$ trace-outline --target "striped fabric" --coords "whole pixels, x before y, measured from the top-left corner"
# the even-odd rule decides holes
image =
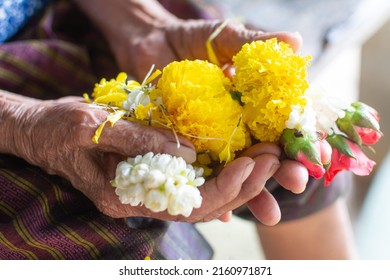
[[[88,199],[60,177],[50,175],[18,158],[0,154],[0,259],[143,259],[148,256],[152,259],[210,259],[213,251],[191,223],[170,223],[154,220],[136,224],[130,219],[113,219],[101,214]],[[89,92],[99,77],[107,77],[116,75],[118,71],[108,50],[102,39],[92,28],[90,24],[78,10],[67,0],[48,7],[39,18],[35,19],[12,40],[0,45],[0,88],[13,92],[41,99],[52,99],[71,94],[80,96],[85,92]]]

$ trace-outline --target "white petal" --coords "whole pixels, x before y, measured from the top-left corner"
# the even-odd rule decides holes
[[[145,176],[144,183],[145,188],[157,188],[161,186],[165,183],[166,179],[166,175],[159,170],[155,169],[153,170],[152,170]]]
[[[136,184],[138,185],[135,185],[130,188],[125,189],[121,189],[117,188],[115,192],[119,197],[121,203],[125,204],[129,204],[132,206],[136,206],[143,203],[145,194],[145,190],[141,184]]]
[[[143,181],[145,177],[149,172],[149,167],[148,165],[144,163],[140,163],[140,164],[135,165],[131,172],[130,179],[131,182],[135,184],[143,182]]]
[[[168,199],[166,195],[161,191],[156,189],[152,189],[147,192],[145,196],[144,203],[146,207],[154,212],[160,212],[166,210],[168,206]]]
[[[178,189],[177,194],[173,197],[168,206],[168,213],[172,215],[178,215],[180,214],[187,217],[192,213],[193,208],[197,208],[201,206],[202,198],[198,189],[194,187],[190,186],[183,186]]]

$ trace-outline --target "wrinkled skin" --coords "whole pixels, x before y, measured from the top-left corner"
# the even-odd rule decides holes
[[[150,30],[138,40],[128,39],[121,44],[115,44],[113,48],[115,51],[117,61],[121,68],[134,75],[137,79],[143,79],[152,64],[156,64],[157,68],[161,69],[170,62],[175,60],[190,59],[207,59],[206,41],[210,35],[223,22],[217,21],[191,20],[193,21],[180,21],[180,25],[176,24],[170,24]],[[242,24],[235,22],[230,22],[212,43],[215,52],[221,65],[230,64],[232,56],[238,52],[243,44],[255,40],[264,40],[275,37],[290,44],[296,51],[301,43],[301,37],[297,34],[284,32],[266,33],[246,29]]]
[[[277,203],[273,197],[263,186],[270,177],[274,177],[281,185],[295,193],[303,192],[308,178],[307,170],[300,163],[289,160],[280,161],[280,148],[273,144],[257,144],[245,151],[236,159],[223,168],[217,176],[210,179],[200,188],[203,199],[202,207],[196,210],[187,218],[180,216],[171,216],[165,212],[154,213],[142,206],[134,207],[121,204],[110,183],[114,176],[117,163],[127,156],[134,156],[151,151],[155,153],[167,153],[182,157],[189,163],[193,162],[196,156],[193,146],[187,140],[180,138],[181,145],[178,150],[176,140],[171,131],[142,125],[121,120],[112,127],[108,125],[103,131],[98,144],[94,144],[91,140],[97,127],[105,120],[108,113],[102,109],[84,103],[77,97],[70,97],[57,100],[43,101],[19,98],[9,104],[16,118],[6,126],[11,136],[6,145],[6,151],[21,157],[51,173],[62,176],[70,181],[74,187],[82,192],[105,214],[112,217],[143,216],[166,220],[173,220],[190,222],[207,221],[218,218],[223,221],[228,221],[232,210],[246,203],[258,220],[267,225],[276,224],[280,218],[280,211]],[[106,38],[121,69],[142,80],[152,64],[156,64],[157,68],[161,68],[171,61],[183,59],[207,58],[205,42],[211,33],[222,22],[214,21],[181,21],[155,5],[155,1],[114,0],[108,5],[104,0],[81,0],[77,2],[84,11],[94,22]],[[241,24],[230,23],[216,39],[213,43],[215,51],[221,63],[229,63],[232,57],[246,41],[276,37],[291,44],[296,51],[301,43],[301,37],[296,34],[282,32],[269,34],[247,30]],[[130,6],[134,1],[136,8]],[[147,4],[147,10],[142,8]]]

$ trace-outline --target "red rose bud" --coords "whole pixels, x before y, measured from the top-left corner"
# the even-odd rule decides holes
[[[363,144],[368,145],[374,144],[381,138],[382,134],[380,130],[379,121],[379,116],[377,111],[371,107],[363,103],[359,102],[353,102],[351,106],[346,112],[345,116],[337,120],[337,125],[339,129],[343,132],[353,141],[359,145]]]
[[[362,143],[366,145],[372,145],[378,142],[381,137],[382,137],[382,133],[369,128],[367,128],[355,127],[355,128],[359,135]]]
[[[308,137],[303,135],[294,129],[285,129],[281,137],[281,143],[285,153],[291,159],[296,160],[300,162],[308,169],[309,175],[317,179],[322,178],[325,173],[325,169],[324,165],[329,164],[331,157],[331,146],[324,140],[316,140],[314,141]]]
[[[332,157],[330,165],[328,169],[325,174],[325,186],[329,185],[333,179],[337,174],[343,170],[347,170],[351,171],[355,174],[361,176],[365,176],[370,174],[372,170],[376,163],[368,158],[362,151],[359,146],[354,143],[350,141],[345,137],[341,135],[334,134],[326,138],[332,147]]]

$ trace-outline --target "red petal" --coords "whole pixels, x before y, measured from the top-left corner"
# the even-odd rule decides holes
[[[372,170],[376,163],[368,158],[361,150],[358,146],[350,142],[349,144],[351,149],[354,154],[356,159],[350,158],[349,169],[347,169],[351,171],[355,174],[361,176],[365,176],[370,174]]]
[[[298,152],[297,159],[297,161],[301,162],[307,169],[310,176],[311,176],[317,179],[322,178],[325,173],[325,170],[323,166],[322,165],[318,165],[313,163],[305,156],[303,152]]]
[[[325,179],[325,183],[324,181],[325,186],[328,186],[336,175],[341,171],[347,169],[346,162],[340,160],[340,159],[343,154],[340,153],[337,149],[333,149],[332,154],[332,158],[330,166],[326,173],[324,177]]]
[[[365,145],[370,145],[374,144],[378,142],[382,135],[378,132],[372,129],[368,128],[355,127],[356,130],[359,134],[362,141]]]
[[[343,170],[348,170],[359,176],[365,176],[370,174],[375,164],[375,162],[369,159],[361,150],[357,145],[348,140],[346,140],[352,151],[355,157],[356,158],[352,158],[345,154],[341,153],[336,149],[333,149],[332,154],[332,158],[330,166],[325,175],[325,185],[329,185],[330,183],[337,174]]]

